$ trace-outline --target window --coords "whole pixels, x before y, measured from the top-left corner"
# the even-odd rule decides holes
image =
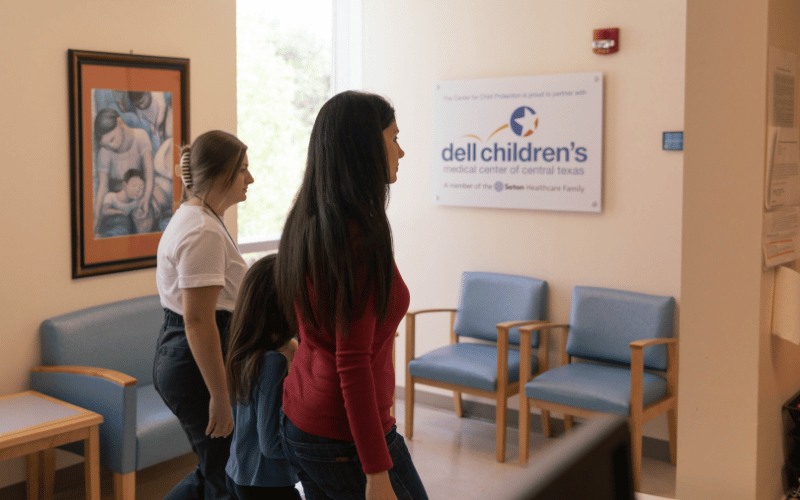
[[[237,0],[237,79],[238,135],[248,146],[248,156],[255,183],[248,188],[248,200],[238,206],[238,242],[242,253],[264,253],[277,248],[283,223],[303,175],[308,141],[314,120],[321,106],[334,93],[350,88],[360,88],[361,73],[360,68],[360,0],[294,0],[283,2],[265,2],[261,0]]]

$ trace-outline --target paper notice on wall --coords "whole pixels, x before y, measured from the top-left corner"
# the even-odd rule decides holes
[[[794,121],[795,109],[795,89],[797,74],[797,55],[770,45],[768,54],[769,60],[768,83],[768,113],[769,125],[790,128],[795,127]]]
[[[778,266],[775,278],[772,324],[772,334],[776,335],[797,344],[800,344],[800,274],[785,266]]]
[[[772,212],[765,212],[763,217],[762,242],[765,265],[767,268],[790,262],[799,258],[798,251],[798,226],[800,219],[800,206],[785,207]]]
[[[768,210],[774,208],[792,205],[800,205],[800,130],[794,128],[770,127],[768,141],[768,156],[765,185],[765,205]]]

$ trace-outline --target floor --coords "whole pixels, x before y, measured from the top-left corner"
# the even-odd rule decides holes
[[[508,428],[507,462],[501,464],[495,461],[494,424],[467,418],[459,419],[451,412],[418,405],[415,412],[415,437],[406,442],[431,500],[456,498],[463,500],[495,498],[519,478],[535,461],[538,452],[558,442],[558,437],[548,439],[537,433],[531,435],[531,453],[528,466],[522,467],[517,464],[517,429]],[[161,499],[195,464],[193,456],[189,455],[139,472],[137,479],[137,500]],[[641,493],[639,500],[675,497],[675,465],[645,457],[643,463]],[[71,500],[82,497],[83,492],[73,489],[56,493],[55,500]],[[111,499],[110,475],[103,479],[103,500]],[[401,410],[398,416],[398,431],[404,435],[403,415]]]

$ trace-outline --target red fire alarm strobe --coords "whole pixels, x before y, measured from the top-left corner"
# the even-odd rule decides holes
[[[610,28],[608,29],[598,29],[593,31],[593,40],[592,44],[593,50],[596,54],[605,55],[618,52],[619,48],[619,28]]]

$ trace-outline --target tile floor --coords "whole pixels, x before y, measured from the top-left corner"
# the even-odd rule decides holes
[[[517,429],[508,428],[507,462],[501,464],[495,461],[494,424],[467,418],[459,419],[451,412],[418,405],[415,412],[415,437],[407,442],[416,466],[431,499],[485,500],[495,498],[510,484],[514,483],[535,460],[538,452],[558,442],[558,437],[548,439],[539,434],[532,434],[529,466],[521,467],[518,463]],[[137,479],[137,500],[160,500],[195,464],[193,456],[189,455],[139,472]],[[675,497],[675,467],[669,463],[645,457],[643,461],[643,470],[640,500],[652,500]],[[74,490],[57,492],[54,500],[70,500],[82,497],[83,492]],[[103,500],[111,500],[110,476],[103,479]],[[398,401],[398,430],[404,435],[402,401]]]

